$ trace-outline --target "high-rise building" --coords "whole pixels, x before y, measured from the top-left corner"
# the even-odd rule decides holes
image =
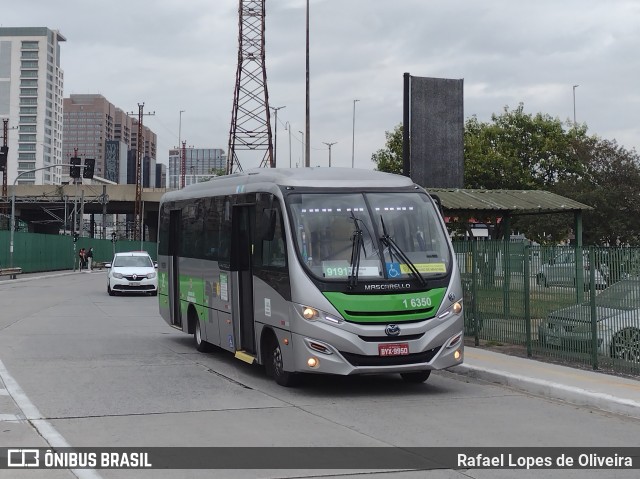
[[[60,65],[60,44],[67,40],[56,30],[51,30],[45,27],[0,27],[0,118],[9,118],[7,182],[12,184],[19,174],[23,173],[17,181],[18,184],[60,184],[62,172],[63,157],[62,152],[63,128],[63,91],[64,75]],[[39,171],[30,173],[29,169],[46,168]]]
[[[69,98],[64,98],[64,133],[63,152],[64,158],[69,158],[77,154],[82,158],[96,158],[95,175],[113,181],[128,183],[135,183],[135,170],[132,176],[127,174],[127,158],[132,157],[126,151],[122,152],[122,145],[126,145],[126,150],[132,150],[134,159],[137,151],[138,121],[136,117],[127,115],[123,110],[115,106],[100,94],[71,94]],[[156,147],[157,139],[156,134],[143,124],[143,178],[147,178],[143,185],[147,188],[155,176]],[[68,168],[64,168],[65,181],[68,181]]]
[[[226,155],[223,149],[189,148],[185,148],[184,186],[203,181],[215,176],[221,172],[224,174],[226,167]],[[181,181],[182,171],[182,149],[169,149],[169,188],[180,188],[183,186]]]

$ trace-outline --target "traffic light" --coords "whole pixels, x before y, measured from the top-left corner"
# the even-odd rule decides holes
[[[92,179],[94,175],[95,163],[96,160],[87,158],[84,161],[83,178],[90,179]]]
[[[80,167],[81,159],[78,157],[74,157],[70,158],[70,174],[69,172],[70,177],[76,179],[80,178]]]
[[[1,147],[0,148],[0,171],[6,171],[8,152],[8,148],[7,146],[3,146]]]
[[[79,233],[78,232],[74,232],[73,235],[73,242],[75,243],[77,242],[79,237]]]

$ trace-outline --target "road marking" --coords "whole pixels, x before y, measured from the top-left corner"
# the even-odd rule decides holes
[[[24,421],[24,418],[14,414],[0,414],[0,422],[15,422]]]
[[[30,421],[37,431],[51,447],[60,448],[67,448],[71,447],[61,434],[44,418],[36,407],[31,401],[5,367],[0,359],[0,379],[4,384],[8,393],[13,399],[26,420]],[[101,477],[95,470],[89,469],[69,469],[78,479],[101,479]]]

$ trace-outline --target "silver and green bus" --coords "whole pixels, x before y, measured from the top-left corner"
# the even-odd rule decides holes
[[[264,365],[266,371],[279,385],[290,386],[300,373],[326,373],[340,375],[398,373],[408,382],[424,382],[432,371],[463,363],[463,297],[456,257],[435,199],[407,177],[374,171],[344,168],[257,169],[220,177],[165,194],[160,203],[158,245],[160,314],[170,326],[194,335],[196,349],[203,352],[214,346],[230,351],[243,361]]]

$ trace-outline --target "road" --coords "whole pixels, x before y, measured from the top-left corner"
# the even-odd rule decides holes
[[[106,272],[93,272],[22,281],[0,281],[0,390],[10,391],[0,396],[0,447],[41,447],[68,445],[76,447],[239,446],[343,446],[560,447],[637,446],[640,421],[535,396],[449,372],[435,372],[424,385],[405,384],[397,375],[345,378],[308,376],[297,388],[283,388],[266,378],[261,368],[238,361],[227,352],[198,353],[192,345],[193,338],[170,328],[158,315],[156,297],[106,295]],[[71,478],[276,477],[358,476],[359,471],[311,470],[250,471],[136,471],[105,469],[93,471],[26,471],[17,477]],[[429,477],[477,478],[500,477],[602,477],[602,471],[512,470],[463,469],[431,471]],[[425,471],[366,474],[367,479],[425,478]],[[636,477],[638,471],[616,470],[615,478]]]

